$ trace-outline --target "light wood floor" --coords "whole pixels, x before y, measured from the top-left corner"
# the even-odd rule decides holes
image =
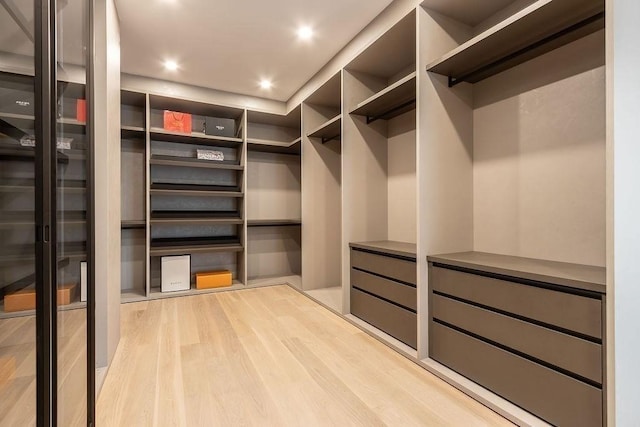
[[[512,425],[504,419],[380,343],[342,319],[287,286],[263,288],[122,305],[122,339],[98,402],[98,426],[322,426],[326,425],[395,426],[477,426]]]
[[[34,315],[16,318],[0,319],[0,427],[31,426],[36,424],[36,327]],[[86,309],[58,311],[58,426],[81,426],[86,424]]]

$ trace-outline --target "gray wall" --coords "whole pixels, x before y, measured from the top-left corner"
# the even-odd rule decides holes
[[[120,337],[120,170],[120,40],[119,21],[113,0],[96,0],[95,19],[95,113],[94,121],[96,133],[95,148],[96,245],[96,368],[108,368],[114,356]]]
[[[637,139],[640,132],[640,81],[636,73],[640,65],[640,52],[638,45],[640,30],[637,23],[640,18],[640,2],[627,0],[607,0],[607,20],[608,56],[607,60],[608,84],[609,199],[608,207],[608,270],[609,328],[608,332],[609,364],[609,425],[636,426],[640,423],[640,369],[638,362],[640,358],[640,309],[640,264],[637,257],[640,252],[640,192],[638,188],[640,181],[640,170],[637,163],[640,158],[640,144]]]

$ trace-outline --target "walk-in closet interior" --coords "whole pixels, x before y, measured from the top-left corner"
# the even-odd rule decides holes
[[[626,403],[634,388],[615,367],[618,360],[629,370],[638,345],[628,329],[616,329],[634,317],[628,304],[638,303],[633,257],[626,257],[638,232],[621,230],[637,202],[627,184],[633,176],[633,150],[624,142],[613,144],[615,134],[628,138],[634,119],[624,116],[635,99],[620,88],[640,61],[625,61],[629,33],[617,29],[614,17],[626,23],[620,0],[396,0],[359,31],[298,89],[281,99],[269,99],[268,92],[236,94],[231,89],[118,71],[98,95],[85,79],[85,62],[59,70],[57,114],[57,273],[58,353],[80,343],[86,334],[87,283],[91,283],[91,253],[120,261],[101,294],[100,266],[95,273],[96,297],[112,301],[97,309],[104,345],[96,354],[104,376],[117,347],[119,320],[105,320],[126,304],[287,285],[351,325],[515,424],[577,426],[633,425],[634,413]],[[0,61],[0,228],[5,236],[0,252],[0,419],[17,420],[19,408],[35,404],[34,383],[25,380],[35,367],[35,312],[34,212],[39,201],[33,199],[40,156],[35,154],[35,112],[11,101],[19,93],[33,102],[37,76],[14,65],[17,57],[3,43]],[[108,109],[109,123],[119,120],[119,139],[105,132],[94,161],[92,118]],[[59,363],[59,382],[69,383],[86,359]],[[112,225],[101,236],[112,236],[100,250],[91,223],[102,219]],[[0,1],[0,20],[15,23],[9,1]],[[10,410],[8,397],[28,392],[34,395]],[[97,100],[108,90],[109,102],[85,105],[93,97]],[[80,390],[73,389],[59,402],[79,398]],[[102,15],[108,25],[115,11],[108,6]],[[620,294],[614,293],[614,278],[621,277]],[[620,339],[630,344],[617,354]]]

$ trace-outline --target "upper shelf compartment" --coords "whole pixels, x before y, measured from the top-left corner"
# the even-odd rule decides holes
[[[247,141],[249,150],[287,154],[300,154],[301,122],[301,112],[300,105],[288,114],[284,115],[252,111],[248,111]]]
[[[476,19],[464,15],[455,7],[459,0],[454,0],[449,8],[436,7],[430,9],[475,25],[469,32],[471,36],[469,40],[428,65],[426,70],[447,76],[451,87],[461,82],[475,83],[604,28],[604,0],[537,0],[521,10],[510,13],[510,9],[521,2],[511,2],[502,10],[478,23]],[[426,0],[422,5],[429,11],[430,5],[438,6],[440,2],[433,0]],[[497,20],[494,25],[486,25]]]
[[[348,91],[350,95],[346,97],[346,110],[351,114],[367,116],[367,124],[380,119],[388,120],[415,109],[416,93],[416,12],[412,11],[398,22],[352,61],[345,69],[346,78],[349,83]]]
[[[323,144],[333,140],[340,140],[342,128],[342,80],[341,71],[334,75],[305,100],[305,128],[306,136],[310,138],[319,138]]]

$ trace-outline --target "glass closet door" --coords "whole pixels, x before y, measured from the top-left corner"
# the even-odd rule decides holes
[[[0,5],[0,426],[30,426],[36,423],[37,386],[36,373],[36,257],[35,212],[36,206],[35,145],[35,81],[34,0],[1,0]]]
[[[87,6],[88,0],[67,0],[58,2],[57,9],[57,142],[57,161],[56,165],[57,185],[56,211],[57,217],[57,256],[59,260],[57,275],[57,417],[59,426],[81,426],[87,424],[87,368],[88,352],[87,281],[90,214],[89,198],[91,138],[87,128],[87,88],[86,47],[88,43]]]

